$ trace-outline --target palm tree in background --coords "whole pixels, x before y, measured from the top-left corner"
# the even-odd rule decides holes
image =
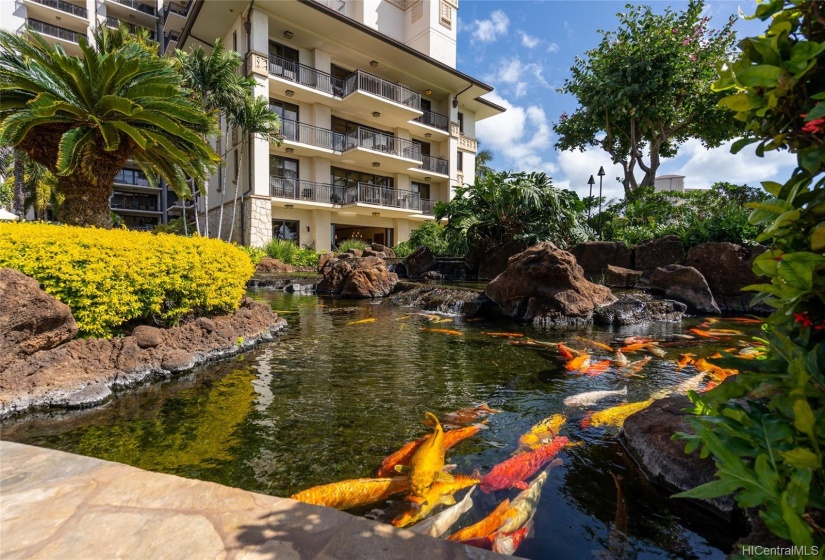
[[[476,177],[481,177],[494,172],[494,169],[489,165],[494,158],[492,151],[488,149],[483,149],[477,152],[475,160],[475,173]]]
[[[242,77],[239,72],[243,62],[239,53],[225,48],[221,40],[217,38],[213,49],[208,53],[198,45],[189,52],[176,51],[175,56],[179,63],[184,86],[188,87],[206,112],[215,114],[223,123],[222,135],[225,143],[228,134],[229,120],[228,115],[238,110],[250,93],[255,82],[251,79]],[[209,191],[207,183],[205,190],[205,198],[206,212],[202,234],[209,237]],[[221,229],[223,218],[223,205],[225,201],[225,188],[221,188],[221,201],[217,236],[221,238]],[[223,166],[222,177],[218,182],[223,186],[225,174],[225,166]],[[198,215],[195,211],[196,222]]]
[[[172,62],[158,56],[156,44],[131,36],[125,28],[114,30],[101,25],[93,33],[93,45],[80,38],[81,57],[69,56],[59,44],[49,45],[38,33],[30,32],[30,39],[0,30],[0,144],[16,148],[57,176],[57,192],[65,197],[58,216],[61,221],[73,225],[111,227],[109,204],[115,176],[127,161],[133,160],[154,184],[162,177],[181,198],[188,192],[187,176],[201,186],[220,158],[203,138],[217,129],[214,118],[206,114],[184,86]]]

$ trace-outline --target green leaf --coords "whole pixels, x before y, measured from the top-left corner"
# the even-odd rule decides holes
[[[820,252],[825,251],[825,223],[821,223],[812,228],[810,236],[810,247],[812,251],[816,251]]]
[[[825,263],[825,257],[809,252],[796,252],[792,253],[785,253],[778,262],[777,271],[778,276],[790,286],[798,290],[807,291],[813,289],[813,274],[814,270]]]
[[[710,499],[729,494],[742,487],[742,483],[735,479],[726,478],[709,482],[689,490],[678,493],[670,497],[677,498]]]
[[[806,398],[799,398],[794,401],[793,407],[794,419],[794,426],[798,429],[812,438],[817,438],[814,431],[815,423],[815,417],[810,405]]]
[[[742,93],[734,95],[728,96],[722,99],[719,103],[719,107],[726,107],[734,111],[740,112],[762,107],[765,103],[763,98],[751,94]]]
[[[780,452],[785,461],[793,467],[803,469],[801,468],[820,469],[822,462],[813,452],[808,449],[802,448],[798,448],[788,451]]]
[[[735,73],[735,79],[742,87],[772,87],[776,85],[781,74],[781,68],[769,65],[755,65]]]

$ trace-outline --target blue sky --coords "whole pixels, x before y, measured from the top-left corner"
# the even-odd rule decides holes
[[[556,140],[551,126],[563,112],[573,113],[577,106],[575,98],[557,93],[576,57],[597,46],[601,38],[598,30],[615,30],[619,24],[616,14],[624,9],[626,2],[609,0],[590,1],[582,0],[461,0],[459,6],[458,49],[457,68],[497,88],[487,98],[506,107],[507,113],[477,123],[476,135],[483,148],[491,149],[494,156],[492,166],[499,170],[543,171],[553,178],[555,186],[572,189],[586,196],[588,178],[604,165],[606,172],[604,187],[606,197],[620,197],[623,193],[621,186],[614,178],[621,175],[621,167],[612,165],[606,153],[596,149],[585,152],[558,152],[553,146]],[[686,186],[706,188],[718,180],[754,186],[765,180],[785,180],[790,174],[794,160],[789,154],[773,152],[759,159],[750,148],[733,157],[729,152],[729,145],[708,151],[697,141],[687,141],[675,158],[663,161],[658,174],[684,174]],[[721,27],[733,13],[752,14],[756,5],[753,0],[707,2],[706,11],[713,27]],[[759,35],[767,28],[764,22],[739,19],[734,26],[738,36]],[[688,2],[648,1],[655,11],[663,11],[667,6],[683,10]]]

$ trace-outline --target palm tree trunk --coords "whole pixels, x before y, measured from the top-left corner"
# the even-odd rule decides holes
[[[226,169],[228,166],[228,162],[224,161],[223,169],[220,171],[221,175],[219,179],[219,183],[221,194],[219,213],[219,217],[217,237],[218,239],[222,239],[222,225],[224,209],[226,186]],[[225,128],[224,139],[229,135],[229,125],[227,121]],[[231,140],[227,140],[227,145],[231,143]],[[231,241],[231,230],[230,233],[230,237],[229,241]],[[229,152],[227,149],[224,155]]]
[[[196,199],[196,194],[197,190],[194,181],[192,181],[193,208],[193,210],[195,221],[195,231],[201,236],[201,230],[199,220],[198,211],[198,207]]]
[[[231,241],[234,230],[236,214],[238,202],[240,168],[241,170],[244,151],[244,142],[242,142],[240,150],[238,167],[235,171],[236,175],[234,183],[235,187],[233,201],[233,208],[229,239]],[[240,244],[243,244],[243,234],[240,235]]]
[[[21,154],[15,150],[14,157],[13,207],[14,212],[18,217],[22,219],[25,213],[25,199],[24,184],[25,166]]]
[[[73,174],[69,176],[58,176],[57,180],[58,190],[63,194],[65,198],[59,209],[59,219],[62,223],[79,226],[93,226],[107,229],[112,227],[111,215],[109,200],[112,193],[111,181],[106,182],[105,177],[96,178],[103,180],[91,181],[89,176],[84,177],[80,174]]]

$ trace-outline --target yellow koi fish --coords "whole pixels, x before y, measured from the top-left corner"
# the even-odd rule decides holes
[[[606,344],[579,336],[576,336],[576,340],[577,339],[591,346],[604,350],[608,352],[613,352],[613,348]]]
[[[426,332],[439,333],[456,336],[463,336],[463,333],[459,331],[446,329],[434,328],[423,328],[423,327],[419,330]]]
[[[355,325],[372,323],[376,321],[376,318],[368,318],[366,319],[358,320],[356,321],[352,321],[345,324],[347,325]]]
[[[405,477],[392,477],[394,478],[357,479],[347,480],[325,485],[310,488],[292,495],[291,499],[311,504],[324,506],[342,510],[368,505],[385,499],[394,494],[405,491],[409,488],[409,480]]]
[[[453,322],[453,319],[448,317],[443,317],[445,318],[443,318],[438,319],[432,322],[436,323],[449,323]]]
[[[497,531],[507,520],[509,516],[515,514],[515,511],[511,511],[509,499],[505,499],[486,517],[480,521],[474,524],[464,528],[451,535],[448,540],[457,542],[480,537],[485,537]]]
[[[533,450],[537,449],[547,444],[557,435],[559,431],[565,424],[567,419],[564,414],[554,414],[549,417],[542,420],[533,426],[531,430],[521,436],[519,442],[521,447]]]
[[[445,461],[445,441],[443,428],[434,413],[426,412],[426,418],[434,427],[433,434],[422,443],[410,459],[409,468],[399,464],[394,468],[399,472],[409,471],[410,488],[413,496],[424,498],[436,482],[451,483],[455,482],[453,476],[443,472]]]
[[[405,527],[426,518],[438,505],[456,505],[453,495],[460,490],[478,484],[480,480],[471,476],[463,475],[456,475],[453,482],[447,483],[437,482],[429,489],[423,497],[411,496],[407,498],[408,505],[406,509],[392,520],[392,524],[397,527]]]
[[[632,414],[648,407],[653,402],[653,398],[645,401],[630,403],[609,408],[595,413],[585,418],[582,422],[582,428],[605,426],[611,426],[621,428],[626,418]]]

